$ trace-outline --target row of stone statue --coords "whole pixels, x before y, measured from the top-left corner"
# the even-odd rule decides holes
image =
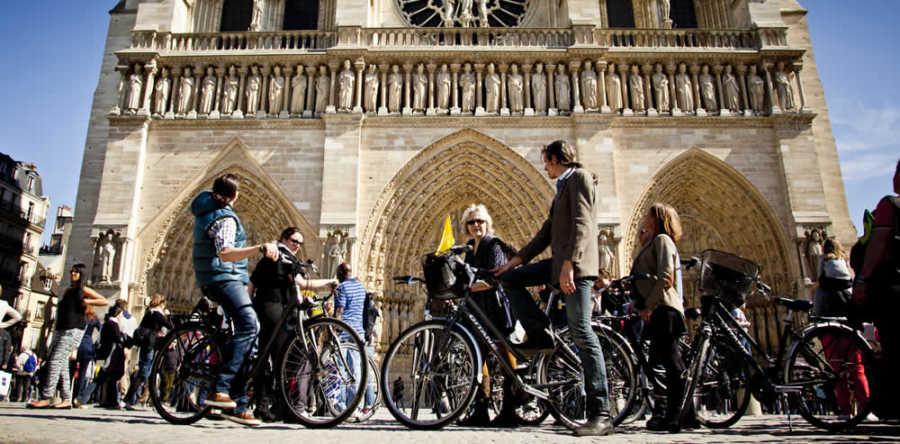
[[[170,118],[269,117],[309,117],[331,112],[362,112],[383,115],[562,115],[586,112],[620,113],[624,115],[692,114],[747,115],[802,109],[805,101],[798,73],[799,65],[786,66],[783,62],[747,66],[649,63],[635,64],[583,61],[525,64],[508,63],[394,64],[368,64],[346,60],[336,70],[324,66],[288,66],[212,67],[178,67],[157,69],[154,64],[121,67],[120,100],[112,112]],[[800,108],[795,107],[794,82],[800,92]]]

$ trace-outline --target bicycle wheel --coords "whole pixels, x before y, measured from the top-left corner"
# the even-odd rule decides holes
[[[149,394],[154,408],[161,417],[170,423],[182,425],[194,423],[203,417],[211,408],[205,405],[206,396],[214,390],[215,381],[223,355],[219,346],[208,333],[205,326],[200,323],[188,323],[169,333],[158,347],[153,361],[148,383]]]
[[[529,396],[526,401],[519,404],[514,410],[517,420],[522,425],[534,426],[543,423],[550,414],[550,410],[547,406],[545,402],[533,396]],[[538,370],[541,365],[537,362],[532,362],[526,374],[522,376],[523,381],[531,385],[537,385],[538,377]]]
[[[551,396],[548,402],[551,414],[566,427],[573,429],[587,423],[586,396],[582,366],[577,354],[579,348],[572,343],[568,328],[559,332],[558,336],[565,345],[557,348],[542,359],[539,377],[539,387],[547,390]],[[631,358],[620,343],[606,334],[604,326],[595,323],[593,327],[598,337],[606,366],[610,416],[614,424],[619,424],[628,414],[636,393],[636,378]]]
[[[865,419],[872,407],[868,402],[869,394],[866,370],[872,368],[874,357],[871,349],[862,337],[848,327],[839,325],[826,325],[811,327],[792,348],[785,374],[787,385],[798,388],[799,392],[791,394],[802,416],[813,425],[832,431],[845,430],[855,426]]]
[[[357,412],[356,417],[359,421],[365,421],[371,418],[382,402],[382,396],[378,382],[380,373],[373,358],[370,355],[367,360],[368,364],[368,380],[366,388],[366,394],[363,401],[360,405],[359,411]]]
[[[702,425],[711,428],[726,428],[736,423],[744,414],[749,404],[751,392],[749,383],[752,370],[745,358],[742,351],[735,349],[733,345],[720,341],[714,341],[711,345],[708,352],[706,362],[703,366],[693,396],[696,417]]]
[[[361,340],[352,327],[337,319],[322,317],[304,323],[303,335],[295,334],[287,343],[283,351],[279,379],[283,400],[289,417],[310,428],[323,428],[335,426],[354,413],[364,395],[368,373],[367,357]]]
[[[447,328],[444,321],[425,321],[411,327],[402,333],[392,344],[385,356],[382,367],[380,384],[386,407],[396,419],[408,427],[416,429],[439,429],[455,420],[470,404],[474,397],[477,384],[477,373],[481,371],[476,357],[476,347],[460,327]]]
[[[696,338],[692,348],[692,358],[687,370],[687,377],[685,381],[685,385],[680,404],[679,412],[680,416],[684,415],[688,410],[688,406],[693,402],[694,393],[703,373],[703,369],[708,358],[711,345],[710,331],[701,329]]]

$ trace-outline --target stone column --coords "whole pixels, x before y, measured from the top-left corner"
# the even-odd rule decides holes
[[[427,101],[426,115],[436,115],[435,102],[435,91],[434,74],[436,70],[437,66],[435,63],[431,62],[426,64],[426,69],[428,73]]]
[[[356,70],[356,84],[354,104],[352,111],[354,113],[363,113],[362,103],[363,79],[363,74],[366,64],[363,58],[359,58],[353,63]]]
[[[150,111],[152,104],[152,97],[154,90],[155,77],[158,72],[156,62],[157,61],[153,60],[143,66],[146,72],[146,79],[144,83],[144,92],[142,101],[142,105],[137,114],[140,116],[150,116]]]
[[[582,63],[580,60],[569,61],[569,69],[571,81],[571,88],[573,95],[573,105],[572,109],[573,113],[584,113],[584,108],[581,102],[580,83],[580,75],[579,71]]]
[[[226,68],[225,65],[221,65],[215,68],[217,79],[217,84],[214,101],[214,105],[208,117],[210,119],[218,119],[221,117],[220,108],[221,96],[223,88],[223,79],[226,72]]]
[[[797,111],[799,113],[806,112],[806,99],[805,92],[803,86],[800,76],[801,71],[803,66],[802,62],[796,62],[792,64],[792,68],[796,82],[798,91],[800,98],[800,105]]]
[[[268,101],[268,88],[270,81],[270,75],[272,68],[267,64],[260,69],[261,81],[261,87],[259,101],[258,99],[259,108],[256,112],[256,118],[260,119],[268,117],[268,111],[269,106]]]
[[[290,99],[292,95],[291,75],[294,69],[291,65],[285,65],[283,69],[283,80],[284,84],[282,102],[282,108],[278,118],[290,118],[290,113],[289,109],[290,103]]]
[[[675,79],[674,77],[677,70],[677,67],[674,61],[670,61],[665,67],[669,82],[669,98],[672,116],[679,116],[683,114],[678,106]]]
[[[307,85],[305,105],[303,112],[303,117],[312,117],[315,109],[314,96],[315,89],[317,68],[314,66],[307,66],[305,69],[307,76]]]
[[[775,65],[771,62],[766,61],[761,64],[765,72],[766,92],[766,96],[771,106],[771,114],[780,114],[782,111],[774,97],[774,90],[772,78],[771,73],[771,68]]]
[[[544,71],[547,79],[547,87],[546,87],[548,98],[547,103],[548,115],[557,115],[558,111],[556,107],[555,94],[554,74],[556,70],[556,64],[552,63],[546,63]]]
[[[402,66],[404,73],[404,82],[403,95],[404,93],[402,115],[412,115],[412,105],[410,93],[411,83],[411,72],[413,68],[413,63],[404,63]]]
[[[600,113],[610,113],[611,111],[610,107],[609,107],[605,81],[606,74],[608,63],[604,60],[598,59],[595,64],[598,74],[598,91],[600,96],[600,100],[599,102],[601,106]]]
[[[482,74],[486,64],[481,63],[477,63],[473,65],[476,73],[476,103],[475,114],[476,116],[485,114],[485,108],[484,110],[482,95],[483,97],[483,83]]]
[[[451,103],[452,107],[450,111],[450,115],[461,115],[461,110],[459,106],[459,91],[458,82],[459,72],[461,67],[461,63],[451,63],[450,66],[452,83],[451,88]]]
[[[618,68],[621,82],[622,102],[623,106],[622,113],[623,116],[633,116],[633,111],[630,106],[631,102],[630,99],[628,78],[630,67],[627,63],[621,63],[616,66]]]
[[[244,116],[243,110],[244,100],[244,94],[246,83],[246,79],[249,69],[245,66],[240,66],[237,71],[240,77],[239,84],[239,88],[237,96],[237,103],[235,109],[232,114],[232,119],[242,119]]]
[[[205,72],[203,65],[198,63],[199,64],[194,65],[194,87],[192,91],[192,95],[190,109],[185,118],[192,119],[196,119],[197,117],[199,105],[199,91],[201,88],[202,79]]]
[[[700,66],[695,62],[690,65],[690,71],[692,79],[692,85],[696,115],[699,116],[705,116],[706,112],[701,101],[699,87],[698,74],[700,70]]]
[[[524,82],[523,90],[524,100],[524,116],[530,116],[534,115],[534,109],[532,108],[531,99],[532,92],[531,89],[531,74],[532,64],[529,62],[524,62],[521,67],[523,72]]]
[[[336,60],[328,61],[328,65],[330,72],[329,95],[329,100],[325,112],[328,113],[336,113],[336,103],[335,99],[336,91],[336,78],[337,72],[340,67],[340,63]]]
[[[718,96],[719,104],[720,108],[719,113],[720,116],[726,116],[730,115],[730,111],[726,107],[724,99],[724,94],[722,82],[722,73],[724,69],[722,65],[717,63],[713,67],[713,72],[715,73],[718,91]]]
[[[377,113],[379,115],[388,115],[388,110],[387,106],[388,100],[388,93],[387,76],[390,69],[390,64],[386,63],[382,63],[377,66],[381,74],[380,85],[380,106]]]
[[[119,72],[120,78],[117,87],[117,98],[116,102],[110,110],[109,109],[108,115],[120,115],[124,99],[125,84],[129,67],[126,65],[116,65],[115,71]]]
[[[179,85],[180,83],[181,67],[176,66],[171,69],[172,75],[172,83],[168,107],[164,117],[166,119],[174,119],[176,105],[177,103],[177,96],[180,89]]]
[[[506,116],[510,115],[510,112],[507,101],[507,93],[506,74],[508,70],[509,66],[505,63],[500,63],[498,66],[498,70],[500,74],[501,79],[500,92],[500,107],[499,111],[501,116]]]
[[[750,104],[748,95],[746,79],[747,65],[742,63],[737,66],[737,73],[739,81],[739,86],[741,91],[741,95],[743,102],[744,109],[743,114],[745,116],[752,116],[752,110]]]
[[[655,97],[653,94],[651,80],[650,76],[653,69],[653,65],[646,61],[641,67],[641,71],[643,75],[643,83],[647,116],[656,116],[661,110],[657,109],[659,104],[655,103]]]

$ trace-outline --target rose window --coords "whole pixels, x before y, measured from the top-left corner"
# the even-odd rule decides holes
[[[397,0],[398,7],[409,25],[421,27],[516,27],[521,25],[529,6],[530,0]]]

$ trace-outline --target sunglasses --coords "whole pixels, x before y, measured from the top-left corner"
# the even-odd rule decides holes
[[[471,226],[477,224],[484,224],[487,222],[484,220],[478,219],[474,219],[466,222],[466,225]]]
[[[304,242],[291,238],[287,240],[294,245],[298,246],[302,246]]]

